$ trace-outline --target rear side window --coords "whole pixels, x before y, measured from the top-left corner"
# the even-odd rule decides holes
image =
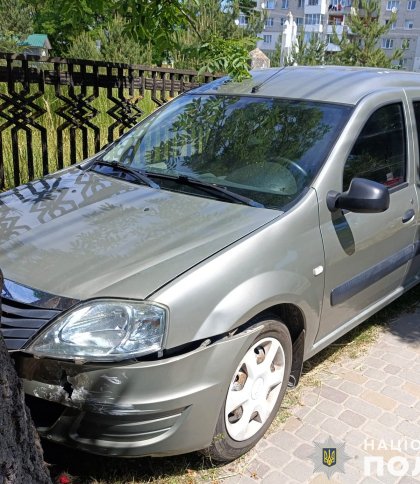
[[[357,139],[347,160],[344,169],[343,190],[347,190],[353,177],[364,178],[375,181],[391,188],[396,186],[406,181],[406,141],[402,103],[396,103],[381,107],[371,115]]]
[[[417,130],[418,144],[420,150],[420,101],[415,101],[414,103],[413,101],[413,106],[415,115],[416,125]]]

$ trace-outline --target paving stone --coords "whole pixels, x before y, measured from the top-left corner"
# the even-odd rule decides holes
[[[361,384],[365,383],[365,382],[369,379],[365,376],[359,371],[353,370],[355,371],[348,371],[341,374],[341,377],[344,379],[354,383]]]
[[[387,364],[391,362],[385,362],[383,359],[379,358],[369,357],[369,356],[365,358],[364,359],[363,363],[365,367],[369,367],[378,369],[383,368]]]
[[[369,418],[377,418],[379,415],[378,408],[371,404],[359,398],[351,397],[344,403],[344,407],[346,407],[353,411]]]
[[[301,420],[311,411],[311,408],[308,406],[298,406],[295,408],[290,409],[291,414],[295,416],[297,418]]]
[[[411,405],[415,404],[417,399],[412,395],[400,389],[397,389],[393,387],[389,387],[385,386],[381,391],[383,394],[394,399],[395,400],[408,406],[413,406]]]
[[[405,378],[414,383],[419,384],[420,384],[420,371],[414,371],[408,370],[402,374],[401,377]]]
[[[378,418],[378,422],[388,427],[394,427],[400,423],[401,421],[401,417],[399,417],[394,413],[389,412],[385,412]]]
[[[409,420],[413,421],[419,417],[420,413],[420,408],[418,411],[416,408],[407,406],[405,405],[400,405],[394,410],[397,415]]]
[[[315,406],[318,403],[319,399],[319,391],[315,393],[314,391],[310,392],[306,392],[302,395],[301,400],[304,405],[311,407]]]
[[[388,364],[383,369],[384,372],[394,375],[396,375],[402,371],[403,370],[399,367],[394,365]]]
[[[363,416],[350,410],[346,410],[340,414],[338,418],[338,420],[342,421],[353,427],[360,427],[366,420],[367,419]]]
[[[285,474],[282,472],[276,470],[272,472],[263,479],[263,484],[276,484],[287,483],[291,482],[289,477]]]
[[[319,424],[327,418],[327,415],[315,409],[312,409],[308,414],[305,419],[304,418],[306,424],[307,423],[318,426],[319,428]]]
[[[297,438],[296,436],[291,433],[282,430],[277,432],[270,436],[267,440],[271,443],[291,453],[296,447],[302,443],[301,439]]]
[[[297,430],[298,429],[302,426],[302,420],[296,418],[292,416],[288,418],[284,425],[284,430],[292,432]]]
[[[333,388],[327,385],[322,385],[320,392],[320,395],[329,400],[331,400],[337,403],[342,403],[346,400],[347,396],[345,393],[335,388]]]
[[[359,394],[363,392],[363,387],[359,384],[348,381],[344,381],[339,387],[339,389],[345,393],[352,395],[361,395]]]
[[[299,460],[294,459],[285,466],[282,471],[289,476],[294,479],[302,483],[307,482],[310,477],[313,476],[313,464],[307,463],[305,461]]]
[[[333,418],[328,418],[328,419],[321,423],[320,427],[324,430],[328,432],[332,435],[342,438],[345,434],[350,428],[347,424],[337,419]]]
[[[318,428],[314,426],[307,423],[305,423],[302,427],[295,432],[295,435],[305,441],[313,441],[314,437],[316,436],[318,432]]]
[[[393,429],[387,427],[374,420],[367,420],[362,427],[362,431],[371,436],[375,439],[386,441],[396,441],[401,438],[401,433]]]
[[[420,439],[420,425],[414,424],[416,423],[404,421],[399,424],[396,428],[396,430],[397,430],[407,437],[411,437],[413,439]]]
[[[315,406],[315,409],[329,416],[335,417],[335,416],[339,415],[342,410],[342,406],[332,401],[322,398],[319,403]]]
[[[254,458],[246,468],[246,470],[242,473],[254,479],[261,478],[261,479],[273,469],[263,460],[259,457]],[[277,463],[274,467],[278,467]],[[278,452],[282,452],[278,449],[277,450]]]
[[[390,375],[392,376],[388,376],[385,380],[385,384],[389,386],[398,387],[402,387],[405,382],[405,380],[401,378],[394,375]]]
[[[284,466],[290,460],[291,456],[290,451],[286,452],[277,447],[271,446],[265,449],[259,453],[258,458],[259,462],[264,462],[275,468],[280,468]]]
[[[414,382],[406,382],[402,385],[402,389],[407,392],[409,393],[418,399],[420,398],[420,384],[412,383]]]
[[[372,378],[376,380],[383,381],[388,377],[387,373],[383,371],[376,368],[371,368],[369,367],[364,370],[364,375],[370,378]]]
[[[384,386],[385,385],[381,382],[376,380],[369,380],[364,384],[365,388],[375,391],[380,391]]]
[[[293,453],[295,457],[296,457],[303,460],[311,458],[310,457],[314,451],[314,445],[308,443],[304,443],[297,447]]]
[[[349,444],[352,444],[361,448],[363,448],[363,445],[368,436],[367,436],[365,432],[358,430],[350,429],[344,437],[344,441]]]
[[[378,407],[388,411],[393,409],[397,406],[397,402],[393,399],[380,393],[371,390],[367,390],[361,394],[360,398],[367,402],[368,402]]]

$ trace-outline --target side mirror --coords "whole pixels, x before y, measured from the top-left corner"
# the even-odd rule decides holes
[[[379,183],[362,178],[354,178],[351,182],[349,188],[346,192],[340,193],[333,191],[329,191],[327,195],[327,207],[332,212],[342,209],[358,213],[379,213],[389,209],[390,199],[389,192],[387,187]]]

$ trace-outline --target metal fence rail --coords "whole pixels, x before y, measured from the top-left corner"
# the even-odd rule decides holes
[[[149,112],[181,93],[216,78],[209,73],[199,79],[197,71],[160,68],[146,66],[81,60],[5,54],[0,53],[0,188],[13,186],[67,166],[89,156],[136,124],[147,112],[144,106],[147,101]]]

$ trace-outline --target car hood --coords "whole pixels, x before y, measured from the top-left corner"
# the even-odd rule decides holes
[[[279,216],[279,211],[256,208],[136,185],[89,171],[83,171],[76,167],[55,174],[4,193],[0,198],[0,265],[7,279],[54,294],[79,299],[102,296],[145,298],[164,285],[195,265]]]

